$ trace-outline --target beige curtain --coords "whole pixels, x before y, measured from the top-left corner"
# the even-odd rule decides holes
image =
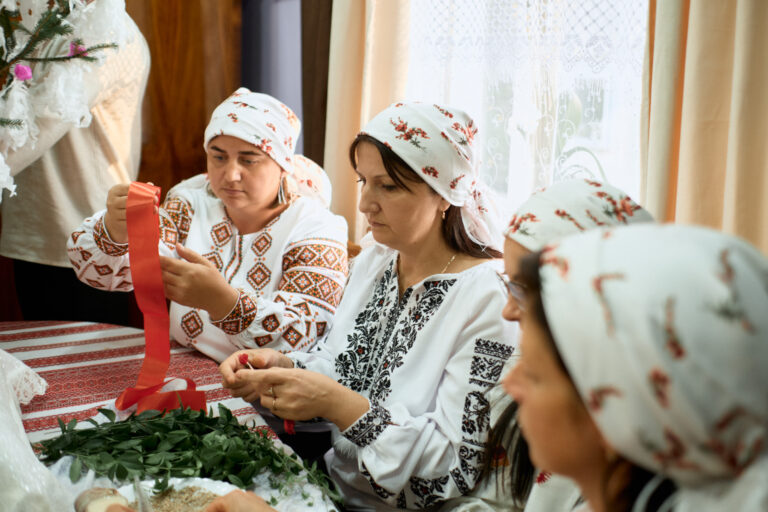
[[[768,25],[768,0],[650,0],[647,109],[648,113],[644,144],[646,157],[642,195],[644,203],[659,220],[705,225],[744,237],[768,255]]]
[[[324,165],[333,185],[333,199],[331,209],[346,218],[350,228],[349,235],[353,242],[359,241],[366,229],[365,219],[357,211],[358,190],[356,178],[348,158],[349,145],[364,124],[387,106],[403,97],[407,78],[409,35],[409,2],[405,0],[334,0],[332,13]]]

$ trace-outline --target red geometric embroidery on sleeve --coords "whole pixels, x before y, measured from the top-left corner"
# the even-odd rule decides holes
[[[307,302],[301,302],[301,303],[293,305],[293,307],[294,307],[301,311],[303,314],[308,316],[312,314],[312,312]]]
[[[94,226],[94,241],[99,249],[105,254],[111,256],[122,256],[128,253],[128,244],[118,244],[110,240],[103,223],[103,217],[96,222]]]
[[[182,316],[181,323],[182,331],[190,338],[194,338],[201,334],[203,331],[204,324],[202,319],[197,311],[193,310]]]
[[[71,236],[73,242],[76,243],[78,239],[81,235],[85,234],[85,232],[86,231],[80,230],[72,233]]]
[[[601,386],[590,390],[588,404],[587,404],[592,411],[596,412],[601,410],[604,402],[607,397],[612,396],[622,397],[622,392],[614,386]]]
[[[178,197],[174,197],[164,202],[163,208],[175,225],[178,231],[178,237],[179,243],[184,244],[189,232],[194,211],[188,202]]]
[[[262,324],[263,329],[269,332],[273,332],[278,329],[279,325],[279,320],[275,314],[270,314],[263,319]]]
[[[266,336],[262,336],[256,337],[254,338],[254,342],[260,347],[262,347],[272,342],[273,341],[271,336],[269,335],[264,335]]]
[[[76,260],[70,257],[69,259],[71,264],[75,269],[80,270],[81,266],[80,265]]]
[[[283,333],[282,338],[284,339],[294,348],[301,340],[304,336],[296,329],[292,325]]]
[[[128,266],[123,266],[123,267],[119,269],[119,270],[115,275],[120,277],[124,276],[130,271],[130,267]]]
[[[288,304],[287,300],[280,295],[279,294],[275,296],[274,302],[279,303]]]
[[[126,288],[130,288],[132,285],[132,283],[128,281],[122,281],[114,288],[121,289]]]
[[[219,328],[228,334],[233,335],[239,334],[247,329],[253,321],[256,315],[257,308],[255,303],[243,290],[239,290],[239,298],[233,310],[223,319],[216,321],[212,321],[213,325]]]
[[[317,334],[318,337],[323,336],[327,328],[327,322],[323,321],[319,321],[321,322],[316,322],[316,326]]]
[[[336,247],[325,244],[316,243],[302,245],[295,247],[284,254],[282,268],[284,272],[298,266],[307,267],[318,267],[340,272],[347,274],[348,268],[347,254],[344,248]]]
[[[94,268],[100,276],[103,276],[111,274],[113,272],[112,268],[108,265],[94,265]]]
[[[92,279],[86,278],[87,283],[91,286],[97,288],[104,288],[104,285],[98,281]]]
[[[289,271],[284,273],[280,282],[278,289],[282,291],[302,294],[319,300],[319,303],[313,300],[310,301],[328,310],[334,312],[341,299],[343,289],[337,282],[326,276],[314,272],[302,271]]]
[[[164,215],[160,215],[160,241],[164,243],[169,248],[173,250],[176,244],[179,240],[178,232],[176,226],[171,219]]]
[[[86,250],[82,249],[81,248],[80,253],[83,260],[83,261],[87,261],[92,257],[92,253]]]

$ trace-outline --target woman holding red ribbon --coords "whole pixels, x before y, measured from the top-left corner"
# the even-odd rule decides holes
[[[357,256],[329,338],[310,352],[282,354],[266,349],[246,352],[253,371],[239,361],[239,352],[220,365],[225,386],[250,402],[259,401],[277,415],[293,421],[321,417],[332,422],[333,451],[326,455],[329,472],[349,509],[380,510],[427,507],[469,492],[477,478],[489,424],[486,390],[499,380],[504,362],[514,353],[515,325],[498,321],[506,299],[504,286],[498,275],[503,222],[479,179],[473,139],[477,131],[471,118],[461,110],[420,103],[398,103],[387,108],[368,123],[352,144],[350,156],[362,186],[359,208],[367,217],[375,243]]]
[[[345,285],[347,270],[347,228],[344,220],[326,209],[327,191],[319,191],[316,183],[295,177],[295,168],[317,167],[315,175],[325,174],[313,162],[294,154],[294,144],[300,133],[300,122],[290,108],[270,96],[241,88],[215,109],[205,133],[208,172],[182,182],[171,189],[159,210],[161,267],[166,297],[170,300],[171,337],[220,361],[241,348],[270,347],[284,352],[308,350],[328,332]],[[128,291],[133,288],[129,265],[126,208],[128,185],[118,185],[109,190],[106,209],[89,218],[71,235],[68,245],[69,258],[80,280],[102,290]]]

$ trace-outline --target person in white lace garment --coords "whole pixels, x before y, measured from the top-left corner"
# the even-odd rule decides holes
[[[219,362],[238,349],[268,346],[282,351],[307,350],[327,334],[340,301],[347,274],[347,228],[344,219],[331,213],[318,198],[291,193],[289,182],[293,170],[294,144],[301,126],[293,111],[273,97],[241,88],[216,108],[204,135],[208,172],[185,181],[170,190],[160,210],[160,249],[166,296],[170,299],[171,337],[181,344],[192,346]],[[132,289],[125,218],[127,185],[110,189],[106,211],[97,212],[72,233],[68,245],[70,260],[80,280],[103,290],[124,291]]]
[[[429,104],[399,103],[389,107],[367,124],[351,146],[350,157],[362,184],[359,209],[366,215],[376,242],[357,256],[329,338],[309,353],[292,352],[286,356],[266,350],[244,352],[259,370],[245,370],[237,352],[220,366],[226,386],[237,396],[260,403],[279,416],[297,421],[320,416],[332,422],[333,449],[326,454],[329,472],[350,510],[388,510],[398,508],[425,508],[470,491],[476,480],[490,422],[485,391],[499,380],[504,362],[515,355],[516,325],[499,321],[506,295],[499,273],[501,234],[490,198],[478,181],[472,142],[477,130],[471,118],[461,110]]]

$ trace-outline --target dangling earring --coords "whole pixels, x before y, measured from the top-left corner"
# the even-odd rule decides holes
[[[446,215],[446,210],[443,210],[441,216],[443,221],[444,219],[445,221]]]
[[[279,205],[281,205],[286,204],[287,200],[286,195],[284,189],[284,185],[285,177],[281,177],[280,183],[279,186],[277,200]]]

